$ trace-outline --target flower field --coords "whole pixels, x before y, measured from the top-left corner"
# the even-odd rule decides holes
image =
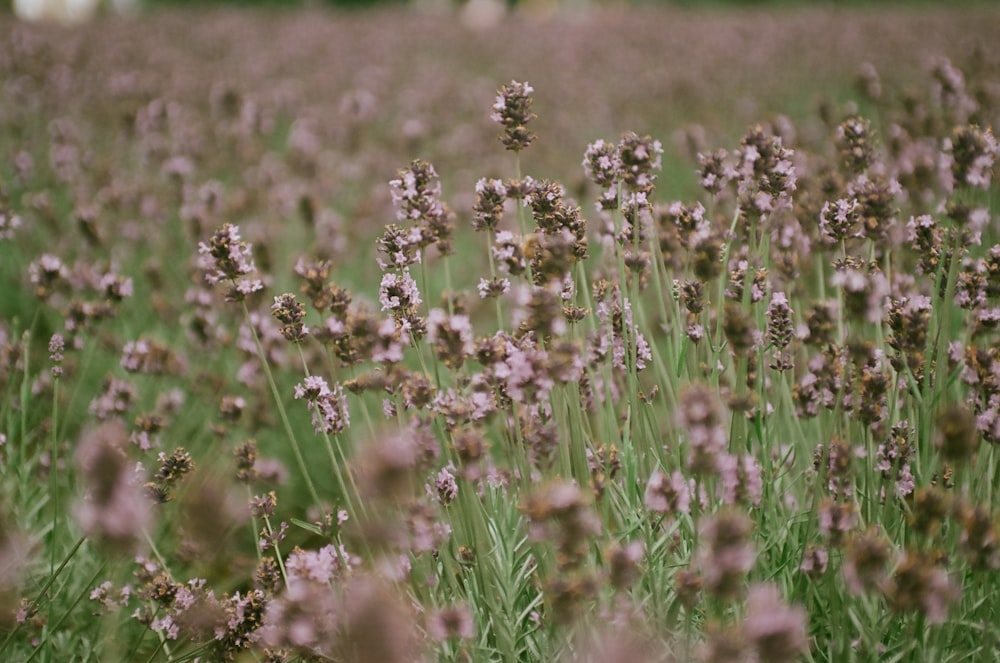
[[[528,6],[489,25],[461,11],[424,12],[401,6],[359,12],[162,8],[68,28],[0,21],[0,661],[687,662],[993,661],[1000,657],[1000,205],[997,180],[1000,68],[997,9],[788,9],[778,12],[601,6],[546,12]]]

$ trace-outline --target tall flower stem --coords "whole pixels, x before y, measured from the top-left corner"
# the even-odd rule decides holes
[[[328,454],[333,472],[345,501],[349,515],[354,520],[358,514],[352,498],[352,491],[355,496],[359,494],[357,486],[343,450],[342,445],[334,445],[329,434],[323,429],[322,434]],[[300,344],[295,344],[306,376],[311,376],[304,353]],[[345,472],[351,485],[350,491],[344,479]],[[339,460],[334,451],[335,446],[339,451]],[[362,509],[365,505],[361,500]]]
[[[528,236],[528,225],[523,196],[518,196],[515,201],[517,208],[517,213],[522,245]],[[520,186],[522,179],[520,153],[518,150],[515,154],[515,178]],[[530,287],[534,284],[530,261],[525,259],[525,274]]]
[[[493,254],[494,234],[493,230],[489,230],[487,235],[488,237],[487,254],[491,278],[494,282],[497,278],[497,274],[495,260]],[[494,297],[497,321],[497,330],[502,332],[504,328],[501,304],[499,297]]]
[[[271,370],[255,327],[251,319],[249,310],[244,300],[242,304],[245,321],[251,332],[259,358],[275,402],[282,423],[308,491],[316,506],[320,506],[321,500],[310,476],[296,436],[292,427]]]
[[[50,476],[50,497],[53,507],[52,526],[49,549],[50,555],[50,574],[54,571],[56,564],[56,557],[57,537],[61,515],[60,511],[58,459],[59,429],[59,393],[60,379],[57,375],[53,380],[52,411],[49,472]]]

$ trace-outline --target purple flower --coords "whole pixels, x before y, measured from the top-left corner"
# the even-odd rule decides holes
[[[452,639],[468,640],[475,636],[475,628],[469,608],[464,605],[455,605],[436,610],[428,617],[427,629],[432,638],[442,642]]]
[[[474,352],[474,334],[468,315],[461,314],[449,315],[442,309],[436,308],[428,312],[427,323],[427,339],[433,348],[437,357],[449,368],[457,369],[461,367],[467,357]]]
[[[743,629],[746,640],[758,653],[758,660],[770,663],[780,663],[796,661],[800,656],[808,651],[807,628],[807,619],[805,611],[799,607],[790,607],[783,601],[779,588],[773,584],[759,584],[750,588],[747,601],[746,618],[743,625]]]
[[[216,232],[207,244],[203,242],[199,244],[199,266],[204,273],[205,280],[212,284],[228,282],[233,286],[227,295],[228,300],[239,301],[249,294],[263,289],[263,283],[258,279],[245,278],[256,270],[252,256],[252,246],[241,239],[239,227],[225,222]]]
[[[716,514],[703,525],[702,530],[701,546],[697,554],[698,566],[703,576],[705,589],[721,599],[736,597],[742,590],[745,576],[752,568],[756,559],[756,553],[750,538],[754,526],[749,518],[741,512],[727,509]]]
[[[617,180],[621,167],[621,160],[618,154],[617,146],[602,139],[598,139],[587,147],[582,164],[586,175],[597,185],[606,188],[611,187]]]
[[[691,490],[690,482],[676,469],[668,478],[661,469],[657,469],[653,473],[646,487],[644,503],[648,509],[657,513],[674,515],[689,513],[690,509]]]
[[[434,486],[435,492],[442,504],[447,505],[454,501],[457,496],[459,488],[451,466],[441,469],[436,476]]]
[[[474,215],[473,226],[476,231],[488,230],[492,232],[503,218],[503,209],[507,194],[507,188],[501,180],[482,178],[475,184],[476,202],[473,208]]]
[[[14,232],[21,226],[21,219],[18,215],[8,211],[0,209],[0,241],[12,239]]]
[[[343,545],[337,546],[330,544],[316,550],[304,550],[299,547],[289,554],[285,566],[291,584],[295,580],[306,580],[317,583],[326,584],[349,573],[350,569],[360,564],[360,559],[350,554]]]
[[[128,437],[124,427],[116,418],[84,433],[77,448],[77,462],[87,488],[84,498],[75,506],[76,521],[83,532],[110,546],[127,549],[136,544],[144,532],[152,523],[151,505],[143,493],[141,477],[136,475],[123,452]]]
[[[331,389],[323,378],[316,376],[307,376],[303,382],[296,385],[294,389],[295,399],[305,398],[312,413],[312,419],[314,430],[318,433],[334,434],[342,432],[350,425],[349,413],[345,396],[341,385],[337,384]]]
[[[490,119],[504,126],[504,132],[500,138],[506,149],[516,152],[523,150],[533,142],[535,135],[527,129],[526,125],[537,116],[531,111],[533,101],[530,95],[534,92],[534,88],[526,82],[518,82],[513,80],[508,84],[504,85],[498,91]]]
[[[723,409],[716,393],[705,385],[691,384],[683,388],[680,395],[676,416],[677,425],[686,433],[691,448],[691,452],[688,463],[690,469],[696,473],[714,472],[717,468],[717,459],[727,448],[728,442]]]
[[[382,305],[382,310],[403,313],[423,303],[415,280],[410,275],[408,270],[399,274],[391,272],[384,274],[381,281],[379,292],[379,300]]]

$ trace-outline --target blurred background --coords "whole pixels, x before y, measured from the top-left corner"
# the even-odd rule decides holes
[[[295,8],[325,6],[354,9],[395,5],[407,5],[420,10],[443,11],[460,10],[489,16],[502,14],[517,9],[544,14],[559,10],[585,10],[592,6],[663,6],[712,9],[741,8],[850,7],[892,6],[900,8],[930,6],[988,6],[996,4],[996,0],[880,0],[876,3],[869,0],[3,0],[0,4],[0,13],[13,13],[22,19],[75,23],[87,20],[103,13],[129,14],[152,8],[178,6],[263,6],[273,8]]]

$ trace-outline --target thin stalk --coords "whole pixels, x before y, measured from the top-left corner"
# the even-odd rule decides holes
[[[259,521],[251,509],[250,515],[252,530],[252,536],[257,558],[259,564],[262,560],[262,553],[258,544],[258,534],[260,529]],[[245,488],[247,496],[247,504],[250,504],[253,497],[249,484],[245,484]]]
[[[454,305],[453,301],[454,291],[452,282],[452,278],[450,266],[450,255],[444,255],[443,260],[445,276],[445,286],[446,300],[449,316],[454,316]]]
[[[58,475],[58,451],[59,409],[58,405],[60,380],[58,376],[53,379],[53,389],[50,456],[50,497],[52,501],[53,511],[52,530],[49,543],[50,561],[50,574],[54,571],[56,563],[57,534],[60,520],[59,488]]]
[[[519,196],[515,201],[517,208],[518,223],[522,238],[522,244],[528,235],[528,230],[523,201]],[[519,151],[515,153],[515,178],[519,184],[522,178],[521,172],[520,153]],[[530,261],[525,259],[525,274],[530,287],[534,284]]]
[[[251,332],[260,361],[270,388],[286,433],[291,444],[292,449],[307,489],[316,506],[320,507],[321,501],[310,476],[298,442],[289,419],[257,332],[250,318],[249,310],[244,300],[242,304],[245,320]]]
[[[86,540],[86,536],[82,536],[76,543],[63,560],[57,569],[52,573],[35,598],[29,605],[28,612],[35,610],[45,596],[49,589],[81,547]],[[2,644],[0,644],[0,653],[4,652],[16,633],[18,632],[22,624],[18,623],[8,634]]]
[[[30,331],[25,331],[22,336],[23,358],[23,377],[20,387],[20,417],[19,440],[19,453],[18,474],[20,481],[20,494],[25,495],[25,483],[28,472],[27,456],[28,406],[30,391],[30,337]]]
[[[357,486],[341,446],[336,445],[340,452],[340,459],[338,460],[334,451],[334,446],[328,433],[324,428],[321,432],[330,461],[332,469],[346,504],[349,515],[352,519],[356,519],[357,514],[351,494],[344,479],[342,468],[345,468],[353,490],[353,495],[359,495]],[[305,376],[309,377],[310,373],[307,360],[300,344],[296,345]],[[365,506],[362,501],[362,509]]]
[[[487,242],[488,240],[487,251],[488,261],[490,270],[491,280],[495,281],[497,278],[497,274],[494,256],[493,254],[494,232],[490,228],[487,232]],[[502,310],[499,297],[494,297],[497,320],[497,328],[499,332],[504,330]]]
[[[721,377],[720,372],[726,369],[720,369],[721,364],[720,357],[723,347],[724,339],[723,328],[724,322],[725,292],[728,270],[728,258],[735,235],[735,231],[741,215],[740,206],[736,205],[720,258],[723,268],[719,278],[716,300],[716,324],[714,333],[712,337],[712,349],[715,355],[712,370],[713,382],[717,387]]]
[[[91,588],[104,571],[107,564],[103,562],[91,579],[85,584],[83,589],[76,597],[71,605],[59,619],[47,629],[47,634],[44,640],[36,647],[32,651],[24,663],[29,663],[43,650],[50,639],[51,634],[58,631],[59,628],[66,619],[76,608],[82,599],[89,594]]]
[[[279,542],[274,537],[274,531],[272,527],[268,516],[264,515],[263,519],[265,524],[265,528],[269,536],[272,540],[275,553],[275,557],[279,567],[280,572],[286,588],[289,586],[288,579],[283,559],[279,547]]]

